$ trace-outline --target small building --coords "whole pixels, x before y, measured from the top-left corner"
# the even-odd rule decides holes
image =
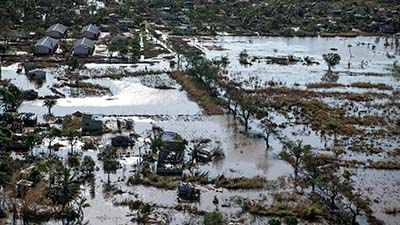
[[[83,38],[75,41],[74,46],[74,50],[73,55],[76,56],[89,56],[93,54],[95,47],[95,42],[87,38]]]
[[[95,40],[99,37],[100,33],[99,29],[96,25],[90,24],[91,25],[84,26],[81,31],[82,37],[90,39]]]
[[[46,71],[45,71],[38,69],[32,69],[34,70],[30,70],[27,74],[28,79],[32,81],[32,80],[37,81],[42,81],[46,80]]]
[[[82,119],[82,132],[85,133],[101,133],[103,128],[103,124],[102,120],[96,118],[92,115],[88,114],[83,114]]]
[[[125,148],[133,146],[135,144],[135,140],[130,136],[116,136],[111,139],[111,145],[114,147],[120,147]]]
[[[22,113],[18,116],[20,116],[20,120],[22,120],[25,127],[33,127],[37,126],[37,115],[33,113]]]
[[[57,23],[49,27],[46,32],[47,36],[57,39],[59,39],[65,36],[67,29],[67,27],[62,24]]]
[[[162,148],[159,152],[157,164],[157,168],[156,172],[158,175],[173,176],[181,176],[183,172],[183,167],[184,153],[185,147],[187,143],[180,135],[174,132],[164,131],[161,135]]]
[[[194,186],[190,184],[181,182],[183,183],[181,183],[178,184],[178,200],[181,201],[189,201],[187,202],[199,201],[200,197],[200,190],[198,189]]]
[[[37,55],[52,55],[57,50],[58,44],[58,40],[55,39],[50,37],[45,37],[37,41],[34,47],[35,47],[34,54]]]
[[[183,139],[180,135],[174,132],[169,131],[165,131],[161,133],[162,149],[165,151],[175,150],[176,151],[184,151],[187,141]]]
[[[122,19],[118,21],[119,26],[122,31],[127,31],[131,28],[135,28],[136,24],[134,20],[129,19],[125,18],[126,19]]]

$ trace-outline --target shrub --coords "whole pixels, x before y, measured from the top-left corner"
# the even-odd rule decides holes
[[[268,221],[268,225],[281,225],[281,224],[280,220],[276,219],[271,219]]]
[[[204,221],[204,225],[220,225],[224,224],[224,219],[222,213],[218,212],[219,211],[215,211],[213,212],[206,212],[203,216]]]
[[[294,217],[292,216],[288,216],[284,218],[284,223],[287,225],[296,225],[298,224],[298,220]]]

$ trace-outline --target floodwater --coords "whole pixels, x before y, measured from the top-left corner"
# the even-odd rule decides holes
[[[373,83],[384,83],[399,88],[400,84],[396,79],[389,75],[394,62],[400,57],[400,52],[395,50],[394,46],[384,47],[385,39],[381,37],[379,42],[376,42],[376,37],[341,38],[342,37],[330,38],[296,38],[274,37],[241,37],[222,36],[209,39],[192,40],[192,43],[204,49],[208,58],[213,58],[227,56],[230,62],[228,67],[230,79],[236,79],[243,81],[251,77],[257,77],[263,82],[273,81],[277,82],[281,82],[287,86],[292,86],[296,84],[303,86],[308,83],[314,83],[321,82],[321,78],[327,69],[327,67],[321,56],[326,53],[332,52],[340,54],[341,58],[341,62],[333,70],[340,73],[339,79],[337,82],[345,85],[361,81],[370,81]],[[250,62],[252,57],[283,56],[291,55],[303,58],[308,56],[313,58],[321,64],[307,66],[300,63],[286,66],[254,61],[251,66],[244,66],[239,64],[239,54],[246,49]],[[376,73],[382,75],[370,77],[362,73]],[[395,55],[396,59],[389,59],[386,54]],[[209,48],[219,46],[219,50],[209,50]],[[359,75],[351,76],[348,72],[359,73]],[[372,51],[372,45],[376,45],[376,49]],[[361,65],[362,61],[366,64],[362,69]],[[351,58],[348,45],[351,45]],[[336,48],[336,51],[332,51],[331,48]],[[347,68],[350,61],[350,69]],[[389,43],[393,42],[390,38]]]
[[[110,88],[113,94],[112,96],[94,96],[76,98],[70,97],[62,98],[57,100],[57,104],[52,110],[53,114],[57,116],[62,116],[67,114],[71,114],[77,111],[95,114],[118,115],[192,115],[201,113],[199,106],[194,102],[188,99],[186,92],[182,90],[181,86],[172,81],[165,73],[162,77],[168,83],[173,83],[173,89],[162,90],[152,87],[139,78],[123,78],[119,80],[105,79],[96,79],[90,80],[91,83],[98,84]],[[54,95],[50,89],[53,85],[58,83],[57,77],[64,75],[64,69],[47,69],[47,80],[41,87],[37,89],[37,84],[29,81],[25,75],[20,75],[16,74],[17,64],[3,69],[3,79],[10,79],[16,85],[24,90],[35,89],[40,96]],[[19,112],[33,112],[40,115],[47,114],[47,109],[43,106],[43,100],[37,100],[33,101],[25,101],[21,106]],[[66,88],[56,89],[67,96],[70,96],[71,88]]]
[[[61,116],[79,111],[88,113],[110,115],[119,115],[123,118],[133,118],[135,122],[134,130],[144,138],[154,124],[166,130],[177,132],[190,142],[189,147],[193,145],[192,141],[207,138],[212,140],[211,145],[222,147],[226,158],[198,167],[202,171],[208,171],[211,178],[222,174],[229,177],[251,177],[260,175],[271,181],[281,176],[289,177],[292,173],[292,167],[277,157],[283,147],[277,137],[271,137],[271,148],[266,152],[264,139],[250,138],[240,133],[232,118],[225,116],[204,116],[196,103],[190,100],[179,84],[174,83],[166,74],[161,74],[162,78],[172,85],[175,89],[163,90],[152,87],[152,79],[134,78],[123,78],[118,80],[104,79],[88,79],[93,83],[100,84],[111,89],[113,95],[75,98],[69,96],[71,89],[62,87],[59,91],[69,97],[58,100],[57,104],[52,110],[55,115]],[[245,81],[252,77],[259,79],[261,83],[270,81],[281,82],[283,86],[305,88],[306,83],[319,83],[327,68],[322,58],[323,53],[336,52],[342,56],[342,62],[333,69],[339,73],[338,83],[349,85],[356,82],[384,83],[396,89],[400,88],[399,78],[392,76],[390,69],[400,56],[392,46],[384,47],[384,38],[377,42],[375,37],[339,38],[292,38],[270,37],[216,37],[208,39],[191,39],[192,43],[204,50],[208,58],[227,56],[230,62],[228,67],[230,79]],[[172,224],[182,224],[188,218],[189,214],[171,209],[177,205],[176,191],[166,191],[155,188],[139,186],[131,187],[126,186],[126,179],[136,169],[138,146],[130,150],[133,154],[120,159],[125,168],[110,176],[112,181],[116,181],[116,186],[127,193],[108,198],[103,195],[102,191],[106,176],[102,171],[102,163],[96,160],[97,151],[86,151],[81,154],[93,156],[100,170],[96,174],[95,197],[90,199],[89,186],[82,187],[92,206],[85,209],[85,215],[91,224],[129,224],[132,217],[127,207],[115,207],[111,202],[126,199],[138,199],[168,208],[165,210],[159,209],[160,218],[169,217]],[[378,200],[371,204],[375,215],[389,224],[396,224],[400,217],[387,215],[383,212],[386,207],[399,207],[400,200],[398,196],[399,176],[396,171],[378,170],[360,170],[354,170],[354,182],[364,195]],[[268,190],[251,191],[238,191],[216,190],[210,187],[203,187],[200,203],[195,206],[202,210],[211,211],[215,208],[211,200],[217,195],[221,205],[231,205],[235,196],[250,199],[272,199],[271,194]],[[83,75],[97,75],[109,72],[166,71],[170,70],[169,61],[159,57],[156,61],[133,64],[87,64],[85,69],[79,72]],[[23,90],[36,89],[40,96],[53,95],[49,88],[58,82],[56,78],[64,75],[64,68],[47,68],[47,81],[39,88],[27,80],[25,75],[16,75],[17,64],[3,68],[3,78],[10,79]],[[321,64],[308,66],[301,63],[287,66],[268,64],[264,61],[253,61],[251,66],[242,66],[239,62],[239,55],[244,49],[248,52],[250,62],[252,57],[261,57],[291,55],[302,58],[307,56],[315,58]],[[281,133],[290,139],[300,139],[318,149],[322,149],[332,144],[332,140],[322,140],[320,136],[303,125],[290,125],[290,121],[276,116],[276,120],[289,124]],[[48,112],[41,100],[22,103],[20,112],[32,112],[42,115]],[[368,160],[385,159],[386,154],[377,155],[345,154],[346,159]],[[230,207],[222,207],[221,211],[232,217],[242,209],[232,204]],[[330,91],[363,93],[367,90],[346,87],[331,89]],[[103,117],[106,126],[115,126],[115,117]],[[65,141],[59,140],[67,146],[55,154],[64,157],[69,148]],[[344,103],[336,99],[325,99],[331,105],[340,105]],[[102,144],[109,144],[110,136],[104,135],[101,140]],[[253,120],[251,127],[254,133],[261,132]],[[217,46],[223,50],[208,50],[209,46]],[[396,55],[395,59],[388,59],[388,55]],[[398,146],[398,143],[391,143],[391,148]],[[249,83],[247,88],[254,88],[254,84]],[[389,95],[390,91],[378,91]],[[75,147],[81,153],[80,144]],[[376,45],[376,49],[372,51],[372,45]],[[364,66],[360,68],[363,60]]]

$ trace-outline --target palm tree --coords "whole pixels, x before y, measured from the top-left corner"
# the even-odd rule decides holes
[[[84,219],[84,213],[83,209],[89,207],[90,207],[90,205],[87,201],[87,199],[83,196],[79,196],[79,197],[76,201],[75,199],[75,203],[77,207],[77,211],[78,217],[76,223],[77,224],[85,224],[83,223]],[[89,222],[85,223],[88,224],[88,223]]]
[[[53,187],[49,189],[49,194],[51,199],[56,203],[61,206],[61,213],[64,212],[65,208],[78,197],[80,192],[79,185],[79,184],[75,177],[72,175],[70,170],[66,168],[64,168],[62,172],[59,176],[59,178],[56,183]]]
[[[69,142],[71,147],[71,151],[70,154],[73,154],[73,146],[77,143],[80,136],[80,132],[74,129],[71,129],[69,128],[63,131],[63,136],[65,136]]]
[[[48,114],[51,115],[52,115],[51,111],[52,107],[54,107],[56,105],[57,101],[56,99],[46,99],[43,104],[43,106],[48,108]]]

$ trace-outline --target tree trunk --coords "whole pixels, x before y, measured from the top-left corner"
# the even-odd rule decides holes
[[[334,209],[335,207],[335,201],[336,195],[334,195],[330,197],[331,204],[331,208]]]
[[[52,140],[49,140],[48,151],[49,149],[49,156],[53,155],[52,154],[52,149],[51,151],[52,147]]]
[[[109,186],[111,182],[110,179],[110,173],[106,173],[108,174],[108,184]]]
[[[264,139],[266,143],[266,149],[268,152],[269,147],[270,149],[269,141],[270,133],[267,133]]]

